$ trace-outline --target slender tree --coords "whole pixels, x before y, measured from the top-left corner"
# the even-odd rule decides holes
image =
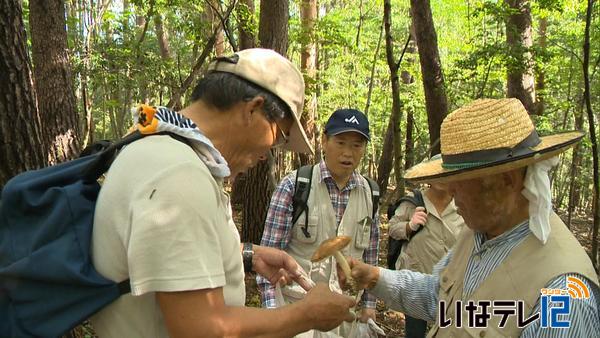
[[[253,28],[255,24],[254,15],[255,8],[253,0],[239,0],[236,6],[236,13],[238,20],[238,24],[239,46],[240,50],[252,48],[256,47],[255,34]],[[246,178],[246,174],[240,174],[232,184],[232,204],[239,205],[244,204],[244,193]]]
[[[255,25],[254,15],[255,9],[253,0],[240,0],[236,6],[236,11],[238,19],[239,46],[240,50],[252,48],[256,46],[255,38],[255,34],[253,29]]]
[[[384,19],[386,60],[389,66],[392,91],[392,111],[390,116],[378,169],[377,182],[382,192],[386,193],[390,174],[393,165],[396,178],[397,190],[404,191],[404,182],[402,175],[401,131],[400,126],[402,107],[402,102],[399,95],[399,79],[398,72],[402,58],[396,63],[393,52],[393,39],[391,29],[392,25],[391,4],[391,0],[384,0]],[[403,56],[409,41],[408,40],[401,55]]]
[[[23,22],[21,1],[15,0],[0,0],[0,12],[5,14],[0,15],[0,189],[9,178],[25,170],[38,168],[47,164],[47,158],[41,146],[43,142],[40,119],[38,114],[34,88],[32,80],[31,67],[26,48],[26,35]]]
[[[169,36],[168,31],[164,29],[164,24],[163,19],[161,13],[155,13],[154,18],[154,22],[157,39],[162,60],[166,61],[171,60],[172,56],[171,55],[171,50],[169,40]]]
[[[530,114],[536,114],[536,109],[535,82],[533,70],[533,63],[530,50],[532,43],[532,24],[530,0],[505,0],[506,4],[511,11],[506,20],[506,39],[509,50],[507,69],[507,97],[511,97],[518,98],[523,104]]]
[[[414,141],[413,137],[414,125],[415,123],[413,110],[410,107],[407,111],[406,128],[405,157],[404,169],[407,169],[413,166],[414,162]],[[407,50],[407,61],[408,65],[402,70],[400,75],[402,83],[407,86],[414,83],[414,77],[407,69],[411,68],[415,61],[415,55],[417,51],[414,34],[414,25],[411,23],[410,32],[410,41]]]
[[[270,199],[275,183],[273,169],[274,157],[269,153],[268,159],[260,162],[241,178],[244,180],[235,193],[243,195],[242,204],[243,222],[241,235],[242,241],[256,243],[260,242]],[[288,48],[288,36],[289,2],[285,0],[261,0],[260,7],[259,39],[261,47],[272,49],[285,56]]]
[[[374,52],[372,65],[371,68],[369,84],[367,96],[364,113],[368,117],[371,104],[371,100],[375,78],[375,70],[377,62],[379,58],[379,52],[383,35],[384,28],[382,23],[379,29],[379,36],[375,52]],[[376,151],[374,142],[369,142],[370,150],[369,159],[368,174],[377,181],[377,174],[375,171],[375,159]]]
[[[81,137],[70,63],[68,54],[65,15],[65,6],[63,0],[29,0],[30,15],[29,19],[31,30],[33,69],[40,116],[42,120],[44,144],[48,149],[49,163],[61,162],[75,157],[79,154]]]
[[[204,6],[203,19],[205,22],[210,23],[210,27],[206,31],[208,36],[210,32],[216,30],[216,34],[214,48],[216,56],[222,56],[224,52],[224,33],[223,24],[219,16],[218,9],[219,5],[217,0],[205,0]]]
[[[315,88],[316,78],[317,47],[315,41],[315,25],[317,18],[317,0],[302,0],[300,13],[302,26],[301,70],[304,76],[306,86],[307,100],[304,106],[304,112],[301,119],[301,122],[306,132],[308,138],[311,143],[315,144],[315,118],[317,111],[317,100]],[[313,156],[306,154],[299,154],[301,165],[305,165],[313,162]]]
[[[278,0],[261,0],[260,4],[259,39],[261,47],[272,49],[283,55],[287,55],[288,43],[289,2],[290,1]]]
[[[536,98],[537,102],[535,107],[537,115],[544,115],[545,104],[544,93],[546,85],[545,76],[545,71],[542,66],[542,68],[537,70],[537,73],[535,89]],[[542,53],[545,53],[547,48],[547,31],[548,21],[546,17],[542,17],[539,21],[538,34],[537,44]]]
[[[414,28],[422,74],[428,120],[431,150],[431,156],[440,152],[440,146],[439,141],[441,124],[447,113],[448,107],[447,99],[441,62],[438,49],[437,36],[435,29],[429,0],[411,0],[411,12]]]
[[[595,128],[596,124],[591,104],[590,81],[589,73],[590,55],[590,30],[593,6],[594,6],[594,0],[588,0],[587,4],[586,21],[583,48],[583,52],[584,56],[583,61],[584,93],[584,98],[588,120],[589,132],[589,136],[591,140],[593,165],[593,189],[594,189],[592,201],[594,202],[592,210],[593,214],[592,245],[591,260],[597,270],[600,269],[598,262],[598,235],[600,224],[600,190],[599,167],[597,137]]]

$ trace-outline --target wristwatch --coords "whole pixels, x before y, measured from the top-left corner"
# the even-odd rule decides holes
[[[253,266],[252,263],[254,253],[253,248],[253,244],[251,243],[244,243],[243,246],[242,254],[244,270],[247,273],[253,272],[252,271]]]

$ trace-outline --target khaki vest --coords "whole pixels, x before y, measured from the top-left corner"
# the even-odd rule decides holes
[[[361,259],[365,249],[369,246],[371,231],[372,202],[369,185],[365,178],[359,175],[363,185],[358,184],[350,193],[348,204],[338,227],[336,217],[326,185],[321,179],[320,168],[317,164],[313,169],[311,188],[308,201],[308,230],[311,236],[307,238],[302,231],[307,215],[307,211],[302,214],[292,228],[292,239],[285,250],[310,274],[312,281],[329,283],[331,289],[341,292],[338,282],[336,268],[332,269],[334,258],[328,258],[319,263],[311,263],[309,259],[324,240],[341,235],[351,236],[353,241],[342,251],[343,255]],[[282,293],[288,302],[302,298],[306,292],[295,283],[294,285],[282,288]]]
[[[439,300],[446,300],[446,318],[455,318],[455,301],[459,299],[463,301],[463,313],[462,320],[463,326],[467,326],[467,315],[464,306],[467,300],[524,300],[524,312],[528,318],[540,295],[540,289],[544,288],[550,280],[562,274],[575,273],[583,275],[594,283],[598,284],[597,276],[585,251],[556,214],[552,213],[550,219],[551,231],[547,242],[544,246],[531,232],[523,242],[513,249],[509,255],[481,284],[467,299],[463,299],[463,285],[467,262],[473,250],[474,242],[474,232],[467,228],[460,234],[450,262],[440,275]],[[428,337],[516,337],[520,336],[522,329],[517,327],[516,316],[510,316],[504,328],[500,329],[498,325],[502,316],[491,316],[487,328],[457,328],[453,325],[446,328],[439,328],[438,323],[430,330]]]
[[[457,211],[453,199],[449,204],[443,214],[439,215],[435,207],[423,191],[423,198],[428,215],[427,222],[423,228],[415,235],[411,239],[403,248],[396,264],[396,270],[405,269],[430,274],[432,273],[433,267],[449,250],[456,243],[456,237],[464,227],[464,221]],[[410,215],[414,214],[414,208],[411,209]]]

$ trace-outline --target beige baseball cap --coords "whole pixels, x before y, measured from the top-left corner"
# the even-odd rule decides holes
[[[230,57],[219,57],[210,63],[207,71],[216,71],[232,73],[265,89],[270,91],[284,101],[291,109],[294,121],[290,131],[289,140],[282,148],[297,152],[314,153],[300,122],[300,118],[303,111],[304,95],[305,87],[303,77],[299,70],[287,59],[273,50],[258,48],[241,50]]]

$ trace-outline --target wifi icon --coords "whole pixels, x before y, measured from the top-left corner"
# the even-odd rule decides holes
[[[571,298],[578,299],[582,299],[580,298],[586,299],[590,297],[590,293],[588,288],[579,278],[570,276],[567,279],[567,290]]]

